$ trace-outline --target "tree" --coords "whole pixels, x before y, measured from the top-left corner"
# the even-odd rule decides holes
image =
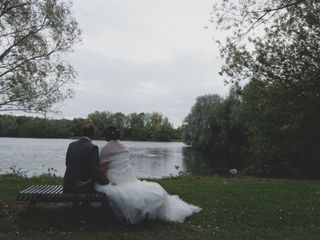
[[[77,22],[71,14],[70,6],[70,2],[51,0],[2,0],[0,3],[0,111],[16,110],[20,110],[28,112],[46,112],[52,109],[54,104],[62,101],[67,98],[72,96],[72,91],[69,86],[74,82],[75,73],[72,67],[67,63],[61,59],[64,54],[71,51],[73,45],[80,40],[80,33]]]
[[[15,136],[17,132],[18,126],[16,122],[16,116],[10,115],[0,115],[0,136],[3,137],[10,137]]]
[[[115,112],[117,113],[112,114],[111,118],[112,120],[112,124],[116,126],[120,129],[123,130],[126,126],[127,123],[125,122],[127,121],[126,117],[123,113],[119,112]]]
[[[272,83],[280,84],[284,87],[297,88],[303,96],[307,91],[312,94],[317,94],[320,59],[319,55],[320,51],[320,32],[319,28],[320,20],[320,2],[313,0],[281,0],[265,1],[243,0],[239,6],[233,5],[233,1],[227,1],[228,7],[222,13],[218,11],[216,21],[221,27],[234,29],[232,35],[227,37],[225,44],[221,44],[221,54],[225,61],[221,73],[227,76],[233,82],[237,82],[245,80],[258,79]],[[240,41],[249,33],[253,31],[258,24],[265,24],[264,33],[262,37],[249,37],[247,42]],[[236,17],[232,19],[228,17],[233,13]],[[250,47],[246,47],[249,43]]]
[[[113,113],[106,111],[98,112],[100,111],[95,111],[94,113],[90,113],[87,118],[88,120],[93,122],[95,125],[97,129],[96,135],[98,136],[96,137],[104,137],[104,130],[107,126],[112,125],[113,125],[113,118],[112,120]]]
[[[74,137],[79,137],[83,135],[83,133],[82,128],[85,123],[87,123],[87,119],[81,118],[74,118],[72,121],[70,129],[71,132]]]
[[[233,34],[221,46],[221,54],[225,61],[221,72],[226,78],[227,82],[236,83],[247,83],[242,92],[243,101],[253,166],[255,172],[259,171],[264,175],[283,177],[319,178],[320,163],[319,159],[320,155],[318,140],[320,136],[320,30],[320,2],[315,0],[283,0],[261,1],[245,0],[228,11],[233,1],[225,1],[225,9],[217,12],[216,21],[221,27],[233,30]],[[260,36],[254,36],[258,27],[261,31],[261,25],[265,28]],[[232,20],[231,13],[235,16]],[[247,37],[247,41],[242,40]]]
[[[227,98],[223,98],[217,95],[207,95],[198,97],[196,103],[192,108],[190,113],[185,120],[183,127],[183,141],[191,146],[195,149],[200,149],[204,152],[209,152],[209,155],[212,155],[212,161],[220,161],[220,167],[223,166],[229,168],[243,168],[245,158],[247,153],[246,149],[247,141],[246,131],[243,119],[242,118],[242,103],[235,93],[235,89],[233,87],[228,97]]]
[[[192,107],[191,112],[185,119],[183,129],[184,127],[183,141],[188,144],[195,148],[207,149],[214,148],[219,145],[219,138],[221,127],[219,123],[221,114],[220,114],[222,106],[224,99],[217,95],[206,95],[197,98],[195,105]]]
[[[310,5],[317,4],[317,0],[243,0],[239,1],[235,0],[228,0],[218,1],[214,1],[211,21],[216,24],[217,29],[224,30],[229,30],[233,33],[226,38],[238,41],[243,39],[259,27],[270,23],[270,21],[279,17],[286,17],[287,12],[291,9],[298,8],[302,5],[304,7]]]
[[[146,124],[146,120],[147,114],[143,113],[132,113],[127,116],[127,122],[128,120],[127,126],[128,128],[126,132],[128,135],[127,137],[140,140],[147,140],[148,138],[148,133],[145,128]]]
[[[167,117],[164,117],[161,113],[155,112],[146,115],[146,121],[145,119],[146,124],[145,127],[148,134],[148,137],[153,140],[164,141],[169,141],[174,138],[174,130],[172,125],[169,121]]]

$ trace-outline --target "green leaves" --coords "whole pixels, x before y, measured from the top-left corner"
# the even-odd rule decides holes
[[[205,150],[214,150],[217,152],[223,151],[225,156],[231,155],[234,150],[240,152],[243,150],[246,143],[246,136],[241,114],[241,103],[235,94],[237,88],[233,88],[230,93],[230,96],[225,99],[217,95],[207,95],[198,97],[196,102],[188,116],[186,118],[183,127],[183,141],[194,148]],[[232,167],[238,167],[238,165]]]
[[[318,140],[320,136],[320,27],[320,2],[316,0],[272,0],[268,1],[256,0],[244,0],[239,2],[226,0],[216,2],[216,18],[212,19],[221,28],[230,32],[224,43],[220,43],[220,50],[224,63],[220,73],[226,77],[225,82],[242,86],[241,99],[241,109],[246,130],[248,134],[249,150],[251,160],[246,167],[250,169],[250,174],[257,174],[261,176],[293,177],[298,178],[320,178],[320,156]]]
[[[160,113],[155,112],[151,113],[133,113],[126,115],[120,112],[115,113],[103,111],[103,112],[96,111],[88,115],[88,119],[93,122],[96,126],[98,130],[98,137],[104,137],[104,128],[110,125],[114,125],[118,127],[122,132],[121,136],[125,139],[147,140],[162,141],[167,141],[176,140],[181,138],[181,134],[179,129],[174,129],[172,124],[169,121],[167,117],[165,117]]]
[[[70,87],[74,82],[75,76],[73,68],[67,63],[61,60],[61,55],[67,52],[71,51],[73,45],[80,40],[80,32],[76,21],[70,13],[70,3],[51,0],[5,0],[0,3],[0,107],[0,111],[13,110],[21,110],[29,112],[49,112],[54,104],[72,96],[72,92]]]

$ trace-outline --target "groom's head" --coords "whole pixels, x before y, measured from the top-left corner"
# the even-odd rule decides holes
[[[96,129],[95,125],[91,123],[86,123],[88,124],[83,125],[82,129],[83,133],[83,135],[91,139],[93,139],[95,137]]]

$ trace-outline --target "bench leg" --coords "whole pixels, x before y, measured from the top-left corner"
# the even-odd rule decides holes
[[[80,204],[80,202],[78,201],[73,201],[73,203],[72,208],[76,208],[75,209],[79,208]]]
[[[35,210],[36,208],[36,202],[34,201],[30,201],[28,208],[28,210]]]

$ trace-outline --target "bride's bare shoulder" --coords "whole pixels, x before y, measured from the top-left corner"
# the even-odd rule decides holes
[[[121,148],[126,149],[127,149],[127,148],[122,142],[118,141],[117,142]]]
[[[128,152],[128,150],[125,145],[124,145],[118,141],[110,141],[103,147],[101,151],[101,155],[105,156],[109,156],[121,153]]]

